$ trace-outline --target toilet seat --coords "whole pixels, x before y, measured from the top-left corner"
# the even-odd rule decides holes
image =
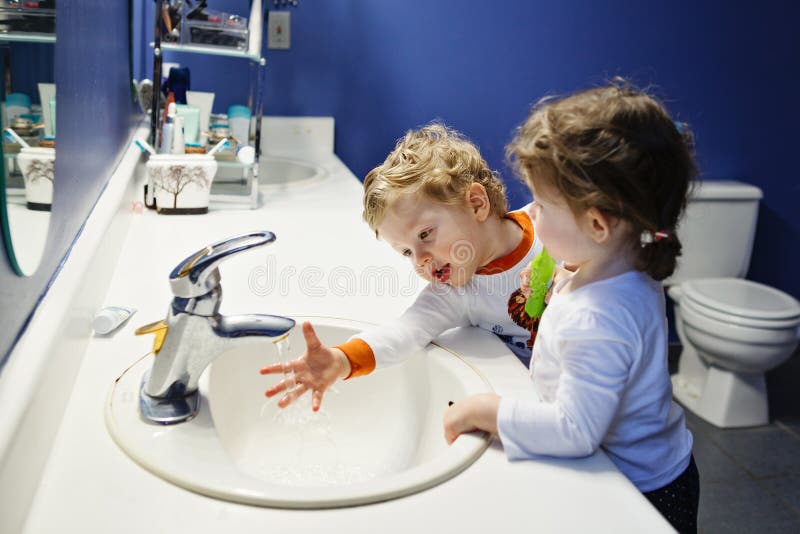
[[[770,336],[769,332],[788,330],[794,332],[800,324],[800,317],[794,319],[776,320],[766,320],[743,317],[724,313],[697,303],[691,299],[683,299],[680,304],[685,316],[684,319],[689,315],[701,318],[703,325],[719,324],[721,328],[734,327],[752,332],[753,331],[763,331],[764,334]]]
[[[800,324],[800,303],[788,294],[771,287],[744,279],[728,278],[709,278],[686,281],[681,286],[681,303],[689,304],[695,312],[722,322],[753,328],[775,329],[792,328]]]

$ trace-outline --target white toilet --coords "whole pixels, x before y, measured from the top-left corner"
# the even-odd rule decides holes
[[[677,373],[672,377],[674,397],[686,408],[703,419],[719,427],[759,426],[768,423],[768,406],[764,373],[784,362],[796,349],[800,332],[800,303],[790,295],[773,288],[744,279],[751,257],[761,190],[753,186],[734,181],[706,181],[698,183],[688,203],[686,213],[678,229],[683,248],[676,272],[666,282],[669,297],[674,301],[676,327],[682,346]]]

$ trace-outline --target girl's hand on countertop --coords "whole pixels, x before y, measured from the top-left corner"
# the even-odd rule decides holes
[[[497,434],[497,415],[499,407],[500,397],[492,393],[485,393],[468,397],[449,406],[444,415],[444,426],[445,438],[448,444],[452,444],[461,433],[479,430],[493,434]]]

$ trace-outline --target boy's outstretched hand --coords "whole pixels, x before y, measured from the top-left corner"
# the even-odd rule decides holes
[[[284,391],[287,393],[277,403],[283,409],[310,389],[312,393],[312,411],[319,411],[323,395],[327,389],[340,378],[344,378],[350,374],[350,364],[345,355],[340,349],[323,346],[319,340],[310,322],[303,322],[302,329],[307,347],[303,354],[295,360],[266,366],[259,371],[261,375],[282,373],[288,375],[266,391],[266,397],[272,397]]]

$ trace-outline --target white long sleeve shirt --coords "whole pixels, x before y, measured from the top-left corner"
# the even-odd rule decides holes
[[[358,376],[403,361],[411,354],[424,347],[437,336],[449,329],[460,326],[477,326],[501,336],[508,342],[524,346],[531,337],[531,331],[517,324],[512,317],[509,308],[509,300],[512,294],[519,289],[519,274],[543,248],[541,243],[535,236],[532,222],[526,210],[522,209],[508,214],[523,229],[523,237],[518,246],[509,254],[483,267],[463,287],[454,287],[447,284],[429,284],[420,294],[414,303],[397,319],[360,333],[339,348],[343,350],[350,361],[353,372],[351,376]]]
[[[542,455],[577,457],[591,454],[600,446],[618,468],[643,492],[658,489],[675,479],[689,464],[693,435],[687,430],[682,409],[673,400],[667,357],[667,328],[663,287],[644,273],[630,271],[614,277],[586,285],[566,295],[557,293],[568,279],[559,280],[540,322],[530,365],[531,376],[538,398],[522,399],[501,398],[497,421],[500,437],[507,455],[512,460]]]

